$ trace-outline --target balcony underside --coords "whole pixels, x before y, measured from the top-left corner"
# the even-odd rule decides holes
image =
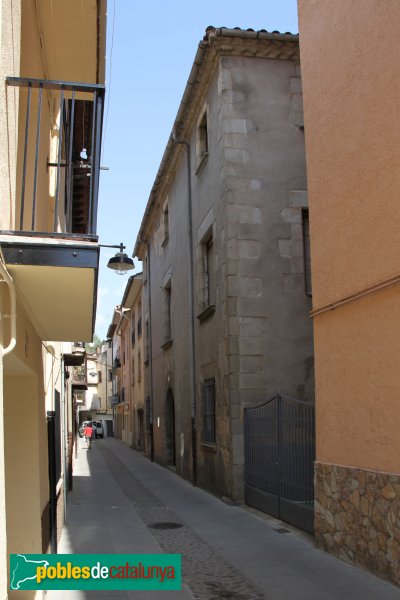
[[[19,299],[23,305],[41,340],[67,341],[81,340],[91,341],[95,322],[99,251],[97,243],[63,239],[58,241],[46,238],[0,235],[0,245],[7,268],[15,283]]]

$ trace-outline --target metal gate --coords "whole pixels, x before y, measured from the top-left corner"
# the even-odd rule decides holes
[[[314,501],[313,484],[313,465],[315,457],[315,412],[313,403],[299,401],[279,395],[277,395],[263,405],[245,409],[244,422],[245,464],[245,499],[246,503],[309,532],[313,533],[313,505]]]

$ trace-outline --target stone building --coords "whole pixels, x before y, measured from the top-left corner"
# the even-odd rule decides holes
[[[145,368],[146,423],[150,442],[148,453],[156,460],[175,469],[180,475],[231,499],[243,498],[244,445],[243,420],[245,407],[265,401],[278,389],[302,400],[313,397],[313,354],[308,253],[308,220],[298,35],[209,28],[199,46],[185,91],[144,214],[134,252],[143,262],[143,307],[150,359]]]
[[[398,99],[400,92],[397,55],[400,4],[395,0],[383,3],[373,0],[322,0],[316,3],[300,0],[299,9],[308,179],[310,194],[311,241],[313,274],[313,316],[315,336],[317,432],[315,530],[317,544],[329,552],[400,584],[400,415],[399,404],[400,374],[398,359],[400,349],[397,322],[400,317],[399,290],[399,268],[400,260],[399,227],[400,148],[398,133]]]

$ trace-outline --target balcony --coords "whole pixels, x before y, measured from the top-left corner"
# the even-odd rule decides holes
[[[14,78],[8,77],[7,82],[9,90],[16,88],[19,92],[19,108],[17,128],[17,155],[16,196],[0,219],[0,245],[8,269],[15,282],[19,295],[41,339],[71,341],[78,340],[91,341],[94,326],[99,256],[98,238],[96,234],[101,142],[105,86],[60,81]]]
[[[83,391],[88,389],[87,382],[87,375],[86,364],[82,365],[83,366],[74,367],[72,371],[71,384],[73,387],[74,391]]]

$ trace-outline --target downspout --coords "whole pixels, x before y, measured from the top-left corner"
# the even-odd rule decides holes
[[[152,349],[152,316],[151,289],[151,272],[150,249],[150,241],[140,240],[146,245],[147,251],[147,273],[148,287],[149,317],[149,341],[148,339],[149,347],[150,373],[150,437],[151,443],[150,454],[151,462],[154,462],[154,435],[153,412],[153,363],[152,356],[153,358]]]
[[[175,143],[184,145],[186,150],[187,179],[188,191],[188,225],[189,247],[189,294],[190,316],[190,336],[191,358],[191,430],[192,452],[192,481],[193,485],[197,485],[197,428],[196,415],[197,411],[196,376],[195,328],[194,282],[193,239],[192,214],[192,196],[191,173],[191,156],[190,145],[188,141],[183,139],[179,139],[174,131],[172,136]]]
[[[0,249],[0,273],[3,277],[3,281],[7,284],[10,296],[10,314],[0,314],[0,319],[10,318],[10,342],[2,351],[2,355],[4,356],[12,352],[16,345],[16,296],[15,285],[12,278],[7,269],[4,260],[4,258]]]

